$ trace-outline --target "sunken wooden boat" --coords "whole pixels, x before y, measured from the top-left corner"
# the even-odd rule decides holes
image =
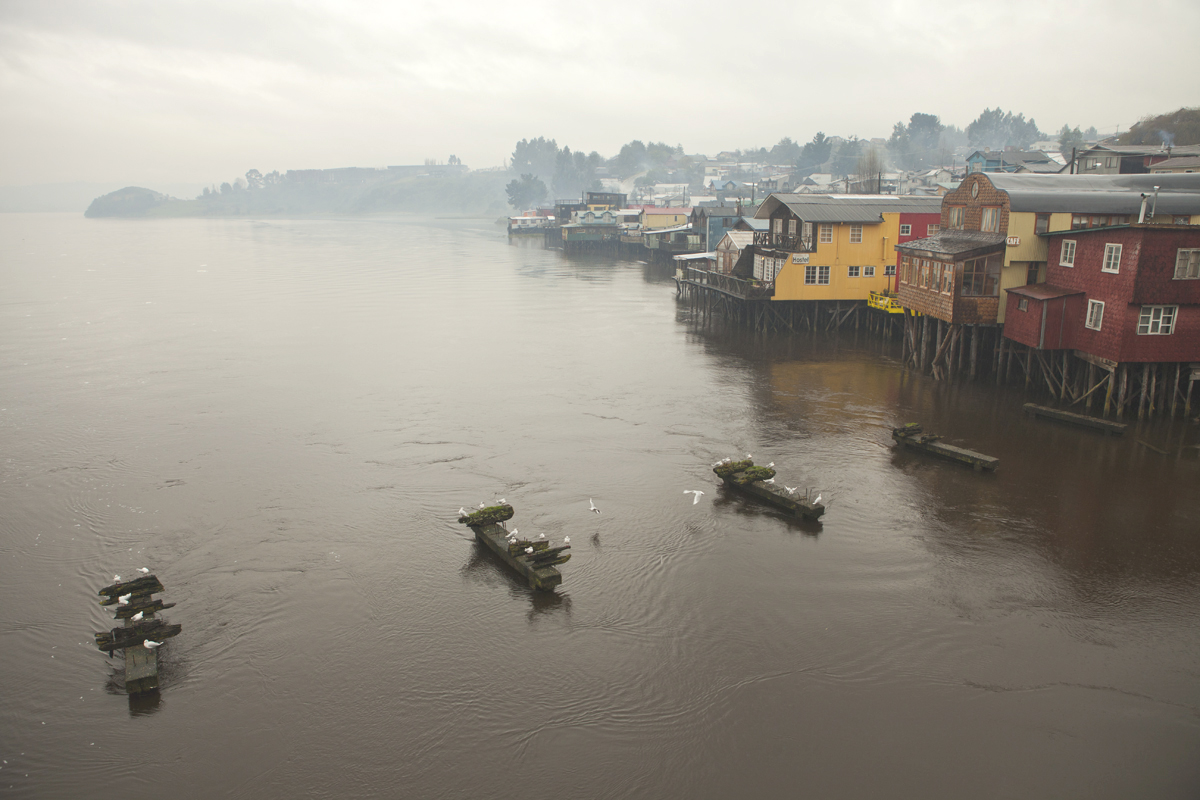
[[[1032,403],[1024,403],[1023,412],[1032,414],[1036,417],[1050,419],[1084,427],[1100,430],[1113,435],[1123,435],[1128,425],[1088,415],[1080,414]]]
[[[116,650],[123,650],[125,658],[125,684],[128,695],[158,689],[158,650],[145,647],[146,640],[160,643],[179,634],[182,628],[179,624],[171,625],[155,617],[156,613],[176,605],[152,598],[152,594],[164,591],[164,587],[154,574],[148,574],[135,580],[115,583],[100,589],[98,594],[105,598],[99,602],[103,606],[116,606],[115,619],[124,621],[123,627],[116,627],[93,635],[98,649],[112,653]],[[119,598],[128,596],[126,603],[121,605]],[[139,614],[143,617],[139,621],[132,618]]]
[[[999,459],[942,442],[940,436],[924,433],[921,425],[917,423],[909,423],[901,427],[892,429],[892,436],[902,446],[921,451],[968,465],[977,471],[987,470],[992,472],[999,466]]]
[[[752,459],[745,459],[741,461],[723,461],[714,466],[713,471],[723,482],[729,488],[785,511],[796,517],[817,520],[825,513],[825,506],[789,491],[784,487],[776,485],[773,481],[776,473],[773,468],[755,466]]]
[[[491,550],[506,564],[524,578],[533,590],[550,591],[562,583],[562,575],[556,566],[564,563],[570,559],[570,545],[551,547],[549,542],[520,539],[513,539],[503,523],[512,518],[515,513],[511,505],[506,504],[483,508],[461,517],[458,521],[471,527],[477,540]]]

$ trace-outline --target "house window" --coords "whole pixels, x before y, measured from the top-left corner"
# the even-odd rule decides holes
[[[985,207],[982,212],[981,231],[986,232],[999,232],[1000,222],[999,211],[999,207]]]
[[[1101,330],[1104,307],[1104,302],[1093,300],[1088,301],[1087,317],[1085,321],[1085,327],[1098,331]]]
[[[821,223],[819,226],[819,243],[824,244],[832,243],[833,239],[832,231],[833,227],[831,223]]]
[[[1174,279],[1195,279],[1200,278],[1200,249],[1179,249],[1177,255],[1177,261],[1174,275]]]
[[[1190,216],[1183,215],[1185,216],[1173,216],[1173,224],[1178,225],[1190,225]]]
[[[937,224],[932,224],[927,226],[927,236],[931,236],[939,232],[941,226]]]
[[[1028,298],[1022,297],[1018,299],[1018,305],[1017,303],[1018,310],[1024,312],[1028,311]]]
[[[1101,269],[1103,272],[1118,273],[1122,250],[1122,244],[1116,244],[1110,243],[1106,245],[1103,263]]]
[[[1039,213],[1036,215],[1035,226],[1035,235],[1039,235],[1047,233],[1049,229],[1050,215],[1043,213]]]
[[[1030,262],[1027,268],[1027,276],[1026,285],[1036,284],[1038,281],[1041,266],[1040,262]]]
[[[963,271],[960,295],[966,297],[998,296],[1000,266],[1001,260],[997,255],[985,258],[980,258],[965,262]]]
[[[911,224],[901,224],[899,234],[901,236],[911,236],[912,228]]]
[[[896,276],[896,264],[891,263],[884,266],[884,276]],[[871,269],[873,270],[873,266]]]
[[[776,218],[772,220],[773,232],[777,235],[781,235],[783,230],[783,222],[782,218]]]
[[[901,269],[900,280],[904,283],[912,283],[910,270],[911,264],[909,256],[902,256],[901,261]]]
[[[805,267],[805,278],[804,283],[807,285],[815,285],[817,282],[817,269],[815,265],[809,265]]]
[[[811,245],[812,237],[812,222],[804,222],[802,228],[802,236],[805,246],[807,247]]]
[[[942,292],[949,294],[952,288],[953,282],[954,267],[953,264],[946,264],[943,270],[942,279]]]
[[[1104,161],[1105,165],[1105,168],[1113,168],[1117,166],[1117,157],[1106,157]]]
[[[1168,335],[1172,333],[1175,319],[1177,314],[1177,306],[1142,306],[1140,313],[1137,331],[1138,335]]]
[[[830,266],[818,266],[818,278],[817,283],[820,285],[829,285],[830,281]]]
[[[948,213],[949,217],[948,222],[949,229],[956,230],[960,230],[964,227],[965,211],[965,207],[950,207]]]
[[[870,278],[875,276],[875,266],[871,265],[862,267],[862,276]]]
[[[852,244],[858,244],[862,242],[862,224],[852,224],[850,227],[849,242]]]
[[[848,266],[848,277],[852,278],[856,278],[860,276],[860,266]]]
[[[797,220],[793,218],[788,220],[788,235],[795,237],[797,230]]]
[[[1063,240],[1060,257],[1060,266],[1071,267],[1075,266],[1074,265],[1076,241],[1072,240]]]

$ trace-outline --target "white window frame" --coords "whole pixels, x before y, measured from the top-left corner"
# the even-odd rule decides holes
[[[821,244],[831,244],[833,241],[833,227],[832,223],[819,223],[818,242]]]
[[[900,224],[899,236],[910,236],[912,232],[912,224]]]
[[[1118,274],[1123,246],[1119,243],[1107,243],[1105,249],[1104,258],[1101,267],[1102,272]]]
[[[850,244],[861,244],[863,240],[863,226],[860,224],[850,224],[849,241]]]
[[[807,265],[805,269],[804,285],[817,285],[817,265]]]
[[[860,266],[847,266],[847,276],[850,278],[855,278],[860,277]]]
[[[928,224],[927,227],[927,236],[931,236],[938,233],[940,230],[940,224]]]
[[[1137,331],[1137,335],[1169,335],[1173,333],[1175,323],[1178,317],[1178,305],[1143,305],[1140,310]]]
[[[952,230],[962,229],[965,225],[965,206],[953,206],[948,209],[948,228]]]
[[[1173,280],[1189,280],[1200,279],[1200,249],[1183,248],[1177,251],[1177,260]]]
[[[884,276],[886,277],[895,276],[897,273],[897,267],[895,263],[890,263],[884,265]]]
[[[1085,327],[1092,330],[1100,331],[1102,327],[1104,308],[1104,302],[1096,300],[1089,299],[1088,304],[1086,317],[1084,323]]]
[[[818,272],[817,285],[830,285],[830,266],[818,266]]]
[[[875,265],[864,265],[861,271],[862,277],[867,278],[871,278],[875,277]]]
[[[1018,310],[1024,312],[1028,311],[1028,302],[1029,302],[1027,297],[1019,297],[1017,305]]]
[[[941,291],[946,294],[951,294],[953,289],[953,279],[955,268],[953,264],[944,264],[942,270]]]
[[[1063,239],[1060,254],[1059,266],[1069,267],[1073,268],[1075,259],[1076,247],[1076,241]]]

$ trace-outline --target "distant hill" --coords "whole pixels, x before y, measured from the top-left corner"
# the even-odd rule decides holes
[[[355,214],[396,211],[494,216],[506,213],[505,183],[512,177],[503,171],[453,172],[414,174],[409,171],[304,170],[290,172],[278,180],[254,187],[224,184],[220,192],[209,192],[190,200],[182,200],[142,187],[127,187],[95,199],[84,214],[89,217],[165,217],[270,215]]]
[[[85,212],[85,217],[133,217],[146,216],[153,210],[164,206],[172,200],[169,196],[141,187],[126,187],[94,199]]]
[[[1167,144],[1174,146],[1200,144],[1200,107],[1195,108],[1183,108],[1171,113],[1145,118],[1132,126],[1130,130],[1118,138],[1118,143],[1130,145],[1158,145]]]

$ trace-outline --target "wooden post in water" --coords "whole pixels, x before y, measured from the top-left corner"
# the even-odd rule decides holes
[[[1067,396],[1068,373],[1069,367],[1069,352],[1064,349],[1062,360],[1062,377],[1060,387],[1060,402],[1065,401]]]
[[[974,381],[977,377],[978,335],[979,325],[972,325],[971,330],[970,358],[969,369],[969,377]]]
[[[1177,361],[1173,388],[1171,397],[1170,412],[1172,420],[1176,414],[1177,399],[1179,392],[1179,388],[1182,364]]]
[[[1113,397],[1114,384],[1116,373],[1116,367],[1112,370],[1110,370],[1107,379],[1107,385],[1103,410],[1103,416],[1108,417]]]
[[[1092,404],[1094,398],[1090,392],[1090,388],[1095,385],[1094,377],[1095,373],[1095,366],[1089,361],[1086,372],[1086,387],[1089,391],[1085,405],[1085,411],[1090,414],[1091,410]]]
[[[1151,373],[1150,388],[1149,405],[1147,413],[1148,416],[1153,416],[1157,408],[1156,404],[1158,375],[1158,364],[1154,363],[1150,365]]]
[[[1138,410],[1138,420],[1144,419],[1148,390],[1149,372],[1150,366],[1148,361],[1143,364],[1140,396]]]
[[[924,373],[927,365],[928,355],[928,343],[930,332],[930,317],[924,314],[920,345],[919,368],[920,372]]]

